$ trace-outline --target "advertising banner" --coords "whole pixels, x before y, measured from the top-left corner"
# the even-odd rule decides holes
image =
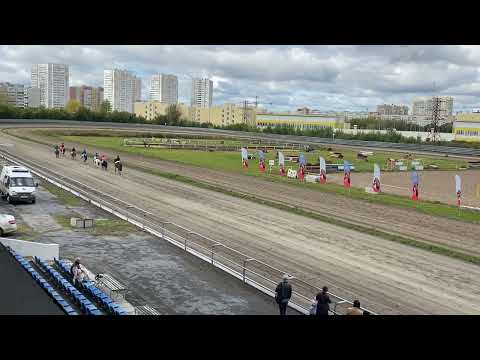
[[[412,188],[412,200],[413,200],[417,201],[419,198],[419,176],[417,172],[415,171],[413,171],[411,176]]]
[[[326,181],[326,162],[324,158],[322,157],[319,158],[320,166],[320,183],[325,183]]]
[[[248,168],[248,152],[246,148],[242,148],[241,150],[242,162],[242,167],[244,167]]]
[[[455,175],[455,187],[456,191],[457,201],[458,206],[460,206],[461,202],[461,179],[459,175]]]
[[[379,165],[375,163],[374,166],[374,172],[373,179],[372,188],[374,192],[380,192],[380,169]]]
[[[350,164],[345,159],[344,164],[344,187],[348,188],[351,186],[350,171]]]

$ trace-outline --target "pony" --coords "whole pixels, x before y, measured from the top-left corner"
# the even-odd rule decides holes
[[[102,170],[103,170],[107,171],[108,165],[107,161],[105,159],[101,162],[101,166]]]

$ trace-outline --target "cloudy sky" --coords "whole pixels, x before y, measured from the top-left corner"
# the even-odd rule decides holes
[[[480,46],[212,46],[4,46],[0,47],[0,81],[29,84],[31,64],[52,62],[70,64],[70,85],[80,85],[103,86],[103,68],[117,67],[135,71],[143,80],[143,99],[148,96],[148,79],[152,74],[161,72],[175,74],[179,79],[179,101],[189,103],[191,78],[195,76],[210,77],[214,83],[214,103],[238,102],[258,96],[260,102],[273,104],[265,106],[271,110],[292,110],[305,106],[323,111],[336,110],[373,111],[379,103],[399,103],[411,106],[413,98],[419,96],[431,96],[435,90],[436,94],[453,96],[455,111],[465,111],[480,108]]]

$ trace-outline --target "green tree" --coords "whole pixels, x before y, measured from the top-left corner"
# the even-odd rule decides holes
[[[180,122],[182,114],[177,105],[175,104],[171,104],[173,105],[168,106],[166,113],[166,119],[168,124],[176,124]]]
[[[72,99],[70,100],[69,100],[65,107],[65,108],[67,112],[72,114],[77,112],[80,109],[81,105],[79,101]]]
[[[100,108],[100,112],[106,114],[106,113],[110,113],[112,111],[110,102],[107,100],[105,100],[101,103]]]

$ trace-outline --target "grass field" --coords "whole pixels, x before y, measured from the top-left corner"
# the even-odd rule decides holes
[[[220,151],[210,152],[194,150],[189,150],[134,147],[124,146],[122,137],[66,136],[61,136],[62,140],[81,143],[91,147],[97,146],[123,152],[142,155],[150,157],[179,162],[191,165],[195,165],[212,169],[239,172],[246,172],[250,175],[262,175],[257,166],[258,162],[257,160],[252,161],[252,166],[247,170],[241,168],[241,157],[239,152],[226,152]],[[391,158],[398,159],[402,157],[400,153],[385,153],[375,152],[373,156],[369,156],[368,162],[356,160],[357,152],[349,150],[342,150],[343,157],[355,166],[356,171],[363,172],[373,172],[374,163],[378,163],[383,170],[386,170],[387,160]],[[462,166],[466,166],[466,161],[437,158],[419,157],[425,167],[432,164],[438,166],[439,170],[454,170]],[[331,158],[327,150],[318,150],[308,153],[304,152],[307,162],[313,163],[317,163],[319,156],[323,156],[327,161],[329,160],[333,163],[341,163],[342,160]],[[267,161],[275,158],[275,151],[271,151],[265,155]],[[298,164],[286,162],[286,167],[298,168]],[[298,151],[291,151],[285,150],[283,154],[298,154]],[[95,150],[91,148],[90,151]]]
[[[294,186],[305,187],[319,191],[323,191],[363,200],[374,203],[410,208],[427,214],[470,222],[480,223],[480,212],[462,209],[460,213],[457,207],[436,202],[426,201],[413,202],[408,197],[383,193],[373,196],[367,193],[362,189],[353,187],[348,190],[336,184],[325,184],[301,183],[297,180],[278,177],[278,166],[274,167],[271,174],[260,172],[258,168],[258,160],[251,161],[248,169],[241,169],[241,158],[239,152],[211,152],[187,150],[173,150],[167,149],[127,147],[123,146],[123,138],[117,137],[99,137],[67,136],[61,140],[85,144],[91,153],[96,146],[128,153],[137,154],[155,158],[183,163],[217,170],[237,172],[254,176],[260,176],[268,181],[288,183]],[[368,163],[361,161],[355,161],[356,151],[341,151],[345,158],[350,161],[361,171],[373,171],[373,163],[388,159],[391,155],[387,153],[376,153]],[[446,170],[464,164],[463,161],[429,158],[422,158],[424,164],[433,163]],[[323,156],[327,159],[328,151],[324,150],[313,153],[305,153],[308,162],[314,162],[319,156]],[[275,158],[275,152],[271,152],[265,155],[267,160]],[[286,163],[286,167],[298,168],[298,163]],[[285,150],[285,154],[291,153]],[[166,174],[170,176],[175,174]]]

